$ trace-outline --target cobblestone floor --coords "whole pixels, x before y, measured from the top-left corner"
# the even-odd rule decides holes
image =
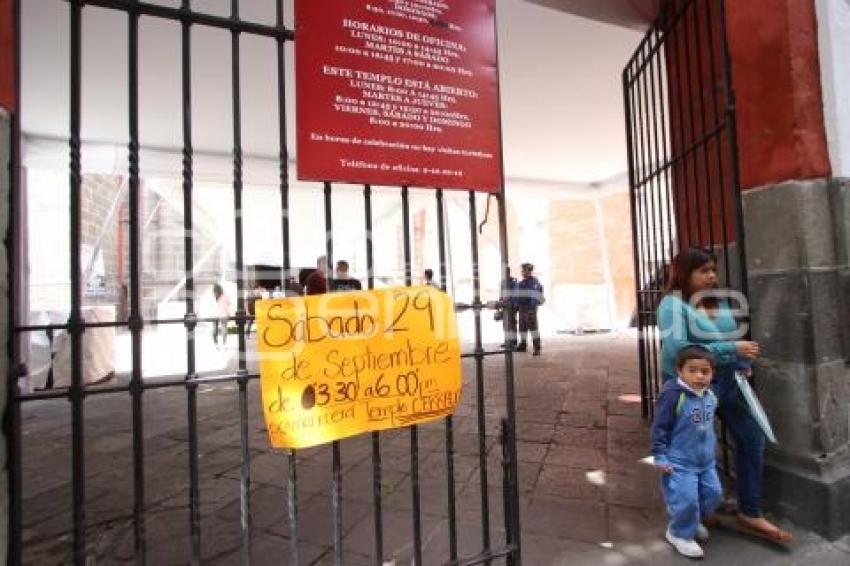
[[[596,564],[680,564],[663,539],[664,519],[655,471],[640,460],[647,456],[647,425],[640,417],[634,334],[554,338],[546,342],[543,357],[517,354],[516,371],[520,500],[523,556],[525,565]],[[130,398],[125,394],[86,399],[86,526],[91,564],[121,564],[133,562],[131,414]],[[65,401],[26,403],[23,412],[24,563],[41,565],[67,563],[71,548],[70,404]],[[190,555],[187,393],[179,388],[147,391],[144,396],[145,488],[148,565],[188,564]],[[484,365],[486,475],[480,467],[474,363],[466,360],[464,399],[454,419],[458,544],[462,557],[482,551],[482,479],[486,477],[490,537],[497,544],[504,539],[499,428],[505,405],[503,359],[491,356]],[[201,388],[198,409],[203,564],[240,564],[240,436],[237,387]],[[288,564],[290,553],[285,454],[269,449],[254,382],[249,395],[252,543],[253,564]],[[342,442],[342,502],[344,565],[373,564],[374,536],[371,437],[367,435]],[[330,494],[331,449],[323,447],[298,452],[299,551],[302,564],[333,564],[333,531]],[[381,433],[384,556],[400,565],[412,563],[412,531],[409,432],[403,430]],[[423,563],[442,564],[448,559],[447,491],[444,423],[434,423],[419,428]],[[846,541],[829,544],[810,534],[798,532],[796,545],[786,550],[721,530],[707,546],[708,564],[849,564],[850,548]]]

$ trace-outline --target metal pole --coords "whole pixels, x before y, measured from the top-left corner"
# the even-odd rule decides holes
[[[193,167],[191,65],[191,25],[185,21],[181,23],[182,33],[182,105],[183,127],[183,202],[184,224],[184,269],[186,301],[185,327],[187,334],[187,408],[189,443],[190,493],[189,494],[189,513],[191,548],[191,566],[200,564],[201,552],[200,525],[199,452],[197,418],[197,385],[190,381],[196,377],[196,335],[197,317],[194,304],[195,300],[193,225]],[[190,0],[183,0],[181,9],[190,10]]]
[[[410,463],[412,496],[414,548],[414,564],[418,566],[422,565],[421,509],[419,478],[419,460],[418,427],[414,425],[409,428],[410,434]],[[404,268],[406,286],[412,286],[412,263],[411,254],[409,194],[408,187],[404,186],[401,191],[402,204],[403,224]]]
[[[85,542],[85,469],[83,402],[84,398],[82,352],[82,334],[84,330],[84,322],[81,309],[82,305],[81,256],[81,144],[80,140],[81,120],[81,80],[82,0],[71,0],[70,9],[70,171],[70,244],[71,306],[68,328],[71,339],[71,385],[68,393],[72,406],[73,528],[73,561],[78,566],[84,566],[86,561]]]
[[[130,386],[132,402],[133,458],[134,509],[133,513],[134,529],[134,548],[135,560],[138,565],[145,565],[146,556],[145,540],[144,485],[144,444],[142,396],[143,392],[142,375],[142,341],[143,319],[141,311],[142,290],[141,285],[141,201],[139,171],[139,148],[138,129],[139,123],[138,102],[138,13],[128,12],[129,64],[129,133],[130,139],[128,161],[129,165],[130,275],[130,304],[129,325],[132,341],[132,372]]]

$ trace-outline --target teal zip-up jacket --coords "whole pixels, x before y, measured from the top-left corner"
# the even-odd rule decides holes
[[[657,322],[662,342],[661,364],[663,377],[667,379],[676,375],[676,358],[679,351],[687,346],[696,345],[704,347],[712,353],[718,370],[733,367],[738,360],[737,349],[735,344],[736,334],[739,326],[726,300],[719,301],[717,315],[712,319],[681,299],[677,294],[666,294],[657,308]]]
[[[670,465],[679,466],[692,471],[701,471],[715,465],[715,454],[716,436],[714,430],[714,417],[717,407],[717,399],[709,386],[700,396],[678,379],[671,379],[666,382],[658,399],[651,429],[651,448],[655,465]]]

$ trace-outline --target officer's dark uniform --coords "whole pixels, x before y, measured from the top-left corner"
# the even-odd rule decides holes
[[[515,303],[518,316],[519,332],[519,343],[516,351],[527,351],[527,345],[526,334],[531,332],[534,355],[539,355],[541,348],[541,341],[538,328],[537,309],[544,302],[543,287],[537,279],[532,275],[533,265],[525,262],[522,266],[523,278],[516,284]]]

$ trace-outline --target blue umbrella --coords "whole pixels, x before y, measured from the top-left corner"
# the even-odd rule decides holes
[[[774,444],[778,443],[768,418],[760,402],[745,376],[741,372],[735,371],[735,378],[738,386],[745,400],[752,415],[769,441]]]

